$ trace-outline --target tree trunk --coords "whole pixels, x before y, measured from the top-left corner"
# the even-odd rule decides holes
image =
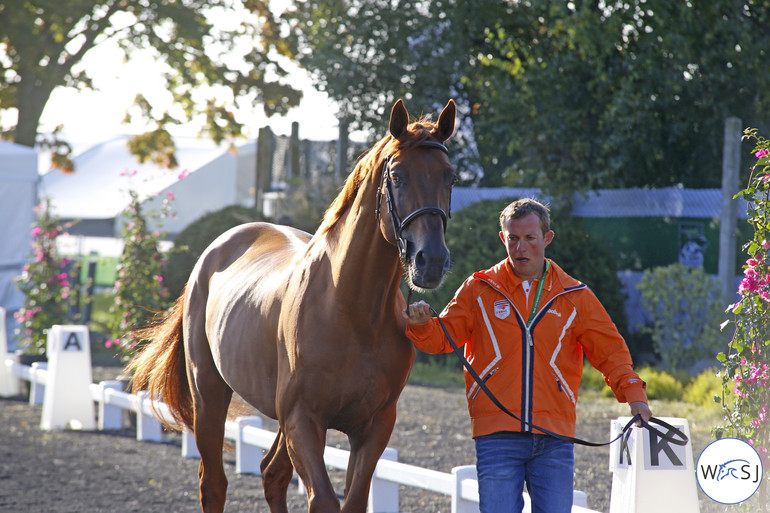
[[[35,146],[41,116],[55,86],[53,82],[46,81],[33,76],[28,79],[22,79],[18,86],[18,119],[15,133],[14,142],[23,145],[31,147]]]

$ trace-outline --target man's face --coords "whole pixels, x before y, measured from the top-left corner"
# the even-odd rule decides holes
[[[509,260],[515,273],[519,278],[529,281],[540,277],[544,269],[545,256],[544,251],[546,246],[553,240],[554,232],[550,230],[544,234],[541,229],[539,217],[533,213],[519,219],[509,219],[505,222],[503,231],[499,232],[500,237],[506,248]]]

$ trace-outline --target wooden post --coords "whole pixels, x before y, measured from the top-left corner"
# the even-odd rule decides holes
[[[255,209],[262,216],[264,212],[263,207],[264,196],[264,192],[270,188],[272,179],[273,143],[274,136],[270,128],[266,126],[259,129],[257,144],[256,167],[255,196]]]
[[[347,174],[347,169],[348,138],[348,121],[346,117],[339,117],[339,134],[336,146],[336,152],[335,179],[335,183],[339,184]]]
[[[300,168],[300,152],[299,129],[299,122],[292,122],[291,129],[291,134],[289,144],[289,158],[287,174],[287,179],[297,178],[301,178],[302,174]]]
[[[725,120],[722,174],[722,197],[718,269],[720,285],[720,297],[724,307],[734,302],[736,293],[735,287],[736,267],[737,219],[737,202],[732,198],[738,191],[738,182],[740,162],[741,130],[741,120],[736,117],[730,117]]]

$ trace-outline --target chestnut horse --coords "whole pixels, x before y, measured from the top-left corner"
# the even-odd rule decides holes
[[[168,404],[177,422],[193,431],[201,457],[199,470],[201,506],[204,512],[223,512],[227,483],[223,467],[222,447],[229,402],[234,392],[265,415],[279,421],[277,437],[261,463],[265,496],[272,512],[287,512],[286,495],[294,468],[306,486],[309,512],[365,512],[374,468],[389,440],[396,418],[396,402],[408,378],[415,354],[412,343],[406,338],[400,312],[406,305],[399,287],[404,273],[411,288],[420,289],[438,288],[449,266],[449,253],[444,240],[452,186],[457,179],[443,143],[454,131],[456,107],[450,99],[436,123],[424,119],[411,123],[401,99],[392,108],[388,134],[361,158],[313,236],[294,228],[254,222],[233,228],[216,239],[200,257],[181,297],[163,321],[139,332],[147,344],[131,365],[135,390],[148,390],[151,396]],[[344,503],[341,508],[323,461],[326,432],[331,428],[345,433],[351,442]]]

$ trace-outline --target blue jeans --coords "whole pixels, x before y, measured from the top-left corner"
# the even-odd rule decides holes
[[[532,513],[569,513],[572,507],[573,493],[574,454],[572,444],[547,435],[512,432],[501,432],[475,438],[480,506],[481,513],[521,513],[524,507],[523,492],[525,482],[530,496]]]

